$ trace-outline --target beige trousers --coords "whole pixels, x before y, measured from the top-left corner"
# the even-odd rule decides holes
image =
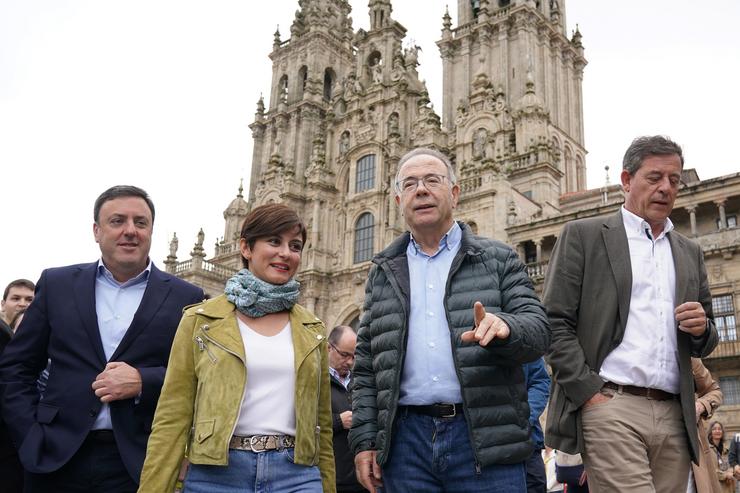
[[[585,451],[583,459],[588,477],[590,493],[626,492],[635,493],[677,493],[686,491],[690,464],[690,454],[679,401],[675,400],[659,401],[603,388],[602,393],[612,398],[608,401],[583,408],[581,414]]]

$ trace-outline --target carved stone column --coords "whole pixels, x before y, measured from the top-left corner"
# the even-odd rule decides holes
[[[690,216],[690,220],[691,236],[696,237],[697,236],[696,211],[697,205],[690,205],[685,207],[688,212]]]
[[[727,229],[726,211],[725,210],[726,199],[721,199],[713,202],[718,206],[719,214],[719,230]]]
[[[543,239],[541,238],[539,239],[533,240],[534,245],[535,243],[536,251],[536,262],[539,262],[538,263],[542,261],[542,245]]]

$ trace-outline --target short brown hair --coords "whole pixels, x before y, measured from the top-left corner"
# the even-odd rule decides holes
[[[21,287],[26,288],[32,291],[36,290],[35,289],[35,284],[31,281],[27,279],[16,279],[8,284],[4,292],[2,300],[6,301],[9,294],[10,288]]]
[[[305,225],[298,215],[295,210],[284,204],[276,203],[259,206],[252,210],[247,216],[244,221],[241,229],[240,238],[245,240],[250,248],[254,248],[255,243],[259,239],[282,233],[297,228],[302,238],[303,243],[305,244],[307,233]],[[242,256],[242,263],[244,268],[248,268],[248,260]]]

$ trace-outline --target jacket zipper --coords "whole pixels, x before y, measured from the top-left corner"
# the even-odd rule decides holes
[[[216,363],[217,362],[217,358],[213,354],[206,344],[201,336],[197,336],[196,335],[195,340],[198,345],[201,352],[206,351],[207,354],[212,363]]]
[[[228,464],[228,446],[232,436],[233,436],[238,422],[239,415],[246,390],[247,369],[245,360],[237,353],[212,339],[200,329],[204,338],[212,344],[226,352],[238,358],[242,363],[244,368],[245,382],[241,392],[239,402],[240,404],[239,411],[234,422],[231,433],[227,436],[226,447],[227,453],[226,455]]]
[[[318,351],[316,351],[317,359],[317,396],[316,415],[315,438],[315,452],[313,461],[313,465],[319,465],[319,460],[320,434],[321,428],[319,422],[321,387],[321,383],[322,371],[321,362],[320,347],[317,346]]]
[[[193,442],[195,435],[195,426],[197,422],[198,410],[198,396],[201,392],[203,386],[203,382],[199,380],[197,387],[195,397],[193,416],[190,432],[190,438],[188,441],[188,447]]]
[[[392,431],[397,413],[400,390],[400,381],[403,370],[403,366],[405,362],[405,356],[408,337],[408,312],[407,305],[410,301],[404,297],[395,277],[386,266],[387,264],[383,262],[382,266],[384,273],[399,297],[403,311],[403,319],[404,321],[402,329],[403,331],[402,344],[400,348],[400,363],[399,370],[396,375],[395,381],[393,401],[395,405],[391,414],[390,414],[386,431],[387,441],[385,449],[390,452],[392,436]]]
[[[472,430],[472,426],[469,419],[467,406],[464,393],[462,387],[462,381],[456,349],[456,343],[453,331],[450,330],[451,348],[455,369],[461,389],[461,395],[463,406],[463,413],[466,423],[466,427],[468,432],[468,436],[475,462],[475,466],[476,474],[481,475],[481,467],[477,449],[474,445]],[[449,328],[453,328],[449,315],[449,310],[446,304],[446,300],[449,299],[451,282],[452,277],[456,274],[462,263],[464,257],[467,253],[463,253],[454,257],[448,276],[445,288],[445,296],[443,302],[446,320]]]

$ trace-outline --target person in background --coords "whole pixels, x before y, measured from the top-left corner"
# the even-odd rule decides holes
[[[700,358],[692,358],[692,372],[694,377],[696,389],[696,406],[697,426],[700,449],[698,465],[692,463],[691,476],[686,493],[721,493],[717,472],[718,465],[715,454],[709,445],[707,429],[705,423],[713,416],[714,412],[722,403],[723,395],[718,383],[712,377],[709,371],[703,364]]]
[[[547,486],[547,480],[545,466],[542,455],[544,444],[544,438],[540,422],[540,418],[547,404],[549,394],[550,378],[545,367],[544,359],[540,358],[538,360],[523,365],[525,374],[530,412],[529,422],[532,429],[532,437],[535,443],[535,450],[526,462],[527,488],[527,493],[545,493]]]
[[[24,310],[33,298],[33,287],[31,287],[29,296],[29,285],[34,286],[30,281],[22,279],[11,282],[5,289],[3,300],[3,311],[0,315],[0,356],[14,335],[16,326],[22,318],[23,311],[18,311],[17,308]],[[0,414],[0,480],[3,485],[2,491],[6,493],[21,493],[23,489],[23,468],[18,457],[16,449],[6,425]],[[14,313],[13,319],[6,323],[5,318],[7,307],[7,313]]]
[[[734,493],[736,481],[733,476],[733,471],[729,463],[729,449],[724,440],[724,427],[719,421],[713,421],[710,426],[708,437],[710,448],[714,454],[717,465],[717,473],[722,493]]]
[[[295,279],[306,238],[306,228],[294,210],[283,204],[269,204],[257,207],[248,214],[242,226],[239,245],[244,268],[227,281],[224,294],[187,309],[181,320],[173,345],[168,370],[157,409],[141,478],[139,493],[173,492],[186,450],[190,465],[185,478],[184,490],[189,493],[235,492],[269,492],[334,493],[336,476],[332,444],[332,418],[326,328],[317,317],[297,303],[301,286]]]
[[[351,376],[351,368],[353,364],[357,337],[353,328],[349,326],[336,326],[329,335],[329,369],[331,380],[332,400],[333,436],[333,445],[335,457],[338,493],[362,493],[366,490],[357,481],[354,464],[354,457],[349,448],[348,433],[352,423],[351,394],[348,388]]]
[[[8,284],[4,291],[2,301],[0,301],[0,331],[7,331],[10,327],[11,323],[18,313],[25,311],[33,300],[34,296],[35,285],[32,281],[25,279],[16,279]]]
[[[564,485],[557,481],[556,472],[556,455],[557,451],[549,447],[545,446],[542,452],[543,460],[545,467],[547,482],[547,493],[562,493],[564,489]]]

